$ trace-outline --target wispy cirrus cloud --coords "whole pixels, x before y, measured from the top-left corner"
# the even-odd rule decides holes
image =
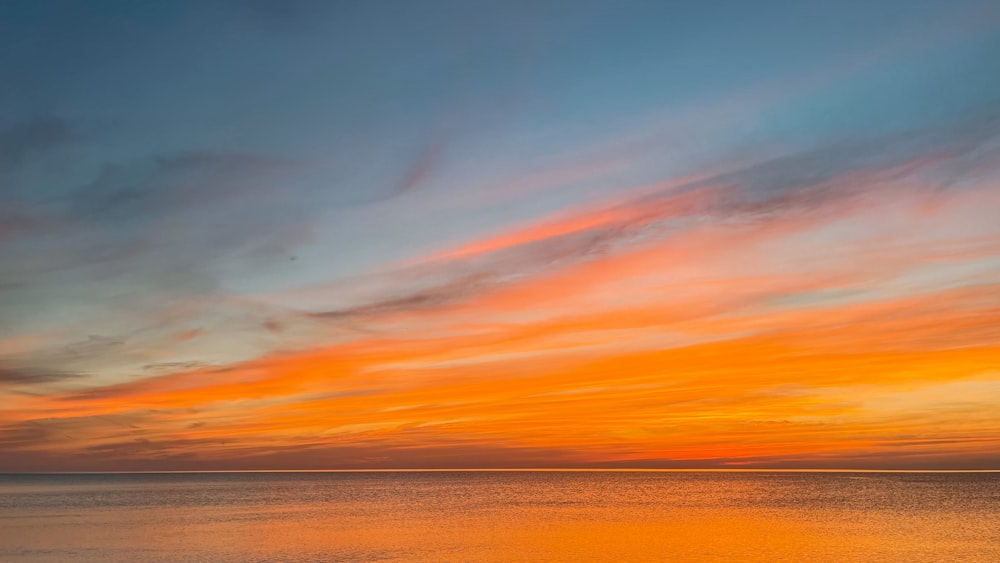
[[[975,213],[970,207],[990,201],[989,172],[967,164],[969,156],[992,150],[997,130],[978,125],[948,133],[930,132],[824,149],[767,161],[734,172],[694,179],[682,179],[640,188],[606,202],[587,205],[431,256],[427,261],[361,284],[389,294],[362,304],[314,313],[320,318],[353,320],[458,306],[509,286],[514,295],[528,297],[517,289],[547,283],[546,276],[567,280],[576,275],[573,286],[582,287],[587,277],[576,274],[589,268],[603,272],[596,275],[611,280],[629,275],[663,278],[676,263],[684,275],[684,261],[698,260],[710,265],[715,256],[732,258],[739,247],[773,246],[778,253],[802,252],[806,260],[816,262],[808,248],[786,249],[799,237],[810,241],[809,233],[848,228],[852,222],[859,222],[855,232],[845,231],[842,242],[832,243],[830,261],[840,252],[873,254],[884,248],[878,277],[896,275],[932,260],[928,252],[937,247],[937,255],[958,259],[964,248],[985,260],[993,251],[990,228],[953,238],[947,231],[956,214]],[[918,247],[902,249],[895,237],[912,235],[883,228],[874,217],[879,212],[903,222],[905,216],[941,225],[941,232],[929,231]],[[866,272],[856,270],[845,287],[866,282]],[[935,216],[934,205],[952,205],[952,209]],[[969,187],[966,191],[951,192],[959,179]],[[891,151],[874,151],[879,144],[894,144]],[[522,308],[544,305],[528,299]],[[806,270],[803,275],[818,275],[817,270]],[[862,250],[862,240],[873,244]],[[649,263],[649,274],[639,273]]]
[[[405,301],[339,313],[369,319],[386,317],[438,328],[364,337],[343,344],[221,368],[184,369],[140,381],[37,400],[31,410],[46,416],[88,417],[149,411],[167,413],[154,424],[168,441],[109,448],[126,459],[176,448],[177,456],[157,458],[178,467],[222,467],[234,453],[276,465],[268,444],[297,442],[323,460],[325,448],[349,448],[360,466],[421,466],[423,459],[451,459],[441,450],[423,446],[460,439],[466,452],[502,444],[548,455],[549,463],[619,466],[809,465],[870,466],[873,451],[901,467],[936,467],[946,449],[953,463],[979,467],[993,419],[957,420],[948,404],[892,400],[916,388],[927,397],[966,385],[993,385],[998,360],[995,285],[893,288],[875,280],[891,280],[929,258],[921,247],[899,248],[892,223],[924,215],[928,194],[887,189],[881,198],[835,206],[837,213],[797,212],[726,226],[712,225],[672,240],[671,246],[652,244],[608,254],[452,300]],[[805,245],[799,259],[812,258],[791,271],[774,270],[767,253],[840,224],[858,226],[870,215],[888,223],[860,230],[854,243],[876,243],[866,251],[817,259]],[[982,186],[952,193],[930,210],[938,237],[946,237],[996,192]],[[594,291],[646,278],[652,293],[629,291],[635,303],[593,301]],[[543,313],[548,320],[495,322],[517,312]],[[981,393],[967,409],[987,410],[994,399]],[[822,297],[832,288],[857,288],[856,295]],[[105,438],[91,432],[95,445],[121,439],[113,428]],[[773,300],[776,295],[800,295],[795,308]],[[303,392],[339,391],[331,398],[303,399]],[[541,458],[528,453],[511,463],[532,465]],[[988,247],[969,259],[996,257]],[[733,268],[732,255],[751,260]],[[377,391],[344,395],[345,388]],[[888,410],[877,395],[897,405]],[[935,435],[927,425],[947,427]],[[901,181],[896,173],[878,177]],[[894,220],[886,211],[904,212]],[[908,434],[898,430],[909,419]]]
[[[0,36],[29,62],[0,57],[0,76],[20,77],[0,98],[13,117],[0,126],[0,469],[174,469],[481,466],[933,466],[989,465],[995,444],[1000,234],[993,212],[1000,204],[1000,125],[992,102],[1000,84],[987,75],[994,43],[982,6],[963,0],[960,8],[930,5],[825,8],[796,23],[785,6],[734,7],[730,19],[692,7],[581,5],[570,14],[548,8],[426,10],[256,2],[205,7],[165,6],[154,16],[130,7],[111,20],[82,10],[24,12],[0,6]],[[108,56],[125,43],[136,52]]]

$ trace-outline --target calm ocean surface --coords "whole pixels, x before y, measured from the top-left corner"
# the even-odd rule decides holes
[[[189,561],[219,562],[282,561],[969,561],[1000,562],[1000,473],[504,472],[411,472],[407,473],[239,473],[77,475],[0,475],[0,561],[97,561],[102,562]]]

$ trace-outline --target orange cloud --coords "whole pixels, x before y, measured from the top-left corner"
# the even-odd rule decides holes
[[[864,172],[839,173],[819,183],[814,196],[781,194],[761,203],[729,200],[715,185],[653,200],[590,210],[472,244],[440,260],[443,268],[462,267],[467,259],[493,257],[560,238],[624,225],[635,231],[594,252],[536,265],[529,275],[494,281],[508,258],[490,262],[473,291],[433,299],[421,295],[314,317],[314,323],[356,319],[372,328],[349,340],[226,366],[200,367],[114,385],[18,396],[0,411],[0,444],[25,468],[58,453],[84,467],[104,462],[129,467],[151,458],[166,468],[222,468],[241,460],[247,467],[357,467],[527,465],[875,466],[928,467],[946,463],[979,466],[995,458],[1000,420],[1000,286],[997,282],[997,227],[983,219],[995,209],[996,193],[988,184],[950,193],[913,189],[913,173],[929,164],[918,161]],[[878,183],[878,193],[857,190],[844,197],[825,197],[826,186]],[[724,220],[699,223],[696,216],[706,209]]]

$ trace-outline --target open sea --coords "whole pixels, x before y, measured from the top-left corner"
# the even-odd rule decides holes
[[[820,472],[691,472],[452,471],[446,472],[328,472],[0,475],[0,562],[41,561],[156,562],[452,561],[805,561],[1000,562],[1000,473]]]

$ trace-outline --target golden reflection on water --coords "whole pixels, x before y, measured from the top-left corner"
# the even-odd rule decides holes
[[[261,474],[182,476],[90,476],[53,480],[0,478],[0,561],[723,561],[1000,561],[1000,474],[914,474],[510,473],[388,473],[384,474]]]

